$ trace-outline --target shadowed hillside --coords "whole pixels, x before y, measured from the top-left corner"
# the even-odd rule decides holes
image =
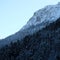
[[[44,29],[40,30],[32,35],[30,35],[24,36],[26,37],[21,40],[22,41],[17,40],[17,41],[13,43],[11,42],[9,46],[7,45],[1,48],[0,49],[0,60],[60,60],[60,17],[58,20],[52,23],[48,26],[45,27],[47,28],[42,28]]]

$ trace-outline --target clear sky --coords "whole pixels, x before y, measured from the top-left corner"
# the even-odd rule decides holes
[[[42,8],[47,5],[56,4],[60,1],[60,0],[0,0],[0,39],[4,38],[12,34],[13,34],[21,29],[27,22],[33,14],[34,12]]]

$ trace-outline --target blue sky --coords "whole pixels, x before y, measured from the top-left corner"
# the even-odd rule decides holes
[[[38,10],[46,6],[46,5],[57,4],[60,0],[0,0],[0,39],[4,38],[12,34],[13,34],[21,29],[27,22],[30,18],[31,16],[32,18],[33,13]]]

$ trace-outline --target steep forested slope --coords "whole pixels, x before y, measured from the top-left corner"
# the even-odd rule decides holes
[[[47,26],[41,30],[40,30],[32,35],[29,35],[25,36],[25,39],[24,37],[21,41],[17,40],[16,42],[13,43],[12,41],[11,44],[9,46],[7,45],[4,47],[0,48],[0,60],[60,60],[60,17],[59,19],[52,23],[48,26]]]

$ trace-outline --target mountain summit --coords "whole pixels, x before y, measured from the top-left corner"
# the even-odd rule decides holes
[[[13,35],[10,36],[0,41],[0,60],[60,60],[60,3],[56,4],[58,5],[51,5],[44,7],[46,8],[41,9],[34,13],[33,17],[32,17],[22,29]]]
[[[60,17],[60,2],[56,5],[52,5],[46,6],[46,7],[41,9],[34,13],[33,17],[30,18],[30,19],[25,26],[25,27],[22,28],[24,29],[29,28],[29,26],[35,26],[42,23],[44,27],[43,21],[44,22],[49,22],[50,23],[56,20]]]
[[[41,9],[35,12],[34,14],[29,20],[25,26],[23,26],[21,30],[10,36],[9,36],[6,38],[2,40],[1,39],[0,46],[6,45],[4,44],[8,44],[12,41],[13,43],[14,41],[23,39],[26,35],[31,35],[39,30],[43,29],[44,28],[50,24],[51,23],[55,22],[60,16],[60,1],[58,4],[54,5],[49,5],[44,8]]]

